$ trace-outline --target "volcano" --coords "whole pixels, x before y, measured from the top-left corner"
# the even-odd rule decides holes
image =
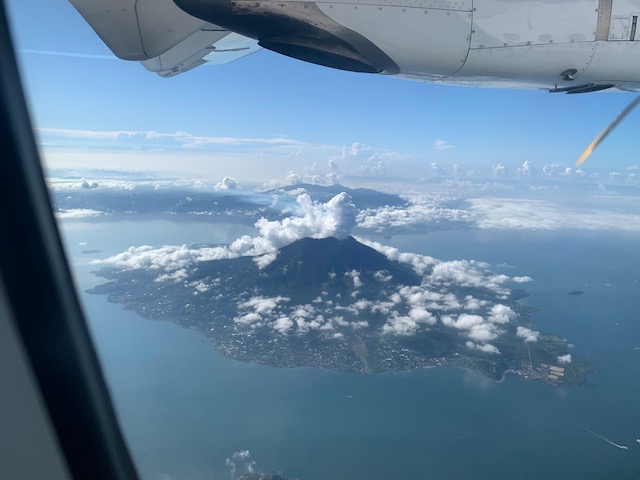
[[[390,276],[395,282],[407,285],[419,285],[421,279],[410,266],[389,259],[378,251],[359,242],[352,237],[340,240],[335,238],[314,239],[306,238],[296,241],[280,249],[275,260],[263,270],[267,278],[266,283],[271,282],[281,285],[294,285],[306,288],[314,288],[326,286],[329,282],[346,285],[348,277],[356,271],[362,283],[377,285]]]

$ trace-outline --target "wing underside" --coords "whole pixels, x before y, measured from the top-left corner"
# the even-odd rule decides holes
[[[140,61],[144,67],[164,77],[173,76],[207,63],[218,64],[229,63],[261,49],[256,41],[189,15],[177,7],[172,0],[69,0],[116,56],[123,59]]]

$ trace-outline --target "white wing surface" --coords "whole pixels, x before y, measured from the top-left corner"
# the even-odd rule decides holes
[[[147,69],[165,77],[187,71],[206,63],[220,64],[234,61],[260,49],[256,41],[229,31],[225,29],[187,14],[175,5],[172,0],[69,0],[116,56],[123,59],[140,61]]]

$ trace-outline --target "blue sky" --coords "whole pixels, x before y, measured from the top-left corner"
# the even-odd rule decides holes
[[[146,71],[140,64],[107,58],[111,53],[68,2],[38,0],[30,2],[9,1],[23,78],[48,167],[125,169],[217,179],[227,176],[258,183],[283,176],[289,171],[328,173],[335,170],[353,180],[378,176],[414,179],[430,176],[434,162],[449,173],[457,163],[463,169],[489,173],[496,164],[503,164],[512,173],[527,160],[539,169],[545,164],[570,165],[598,133],[634,98],[634,94],[603,93],[569,96],[537,91],[517,91],[443,86],[379,76],[343,72],[308,64],[263,50],[230,65],[201,67],[168,80]],[[626,172],[638,163],[636,141],[640,110],[633,114],[605,141],[583,167],[586,172]],[[57,55],[46,52],[89,54],[97,58]]]

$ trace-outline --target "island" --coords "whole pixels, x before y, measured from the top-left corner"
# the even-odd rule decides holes
[[[372,248],[351,237],[297,240],[273,253],[258,258],[246,256],[229,258],[191,261],[192,251],[171,252],[174,257],[188,259],[160,269],[158,261],[126,267],[116,265],[104,267],[94,273],[106,279],[106,283],[90,289],[87,293],[107,295],[109,300],[148,319],[170,321],[199,332],[210,340],[219,352],[234,359],[284,368],[312,367],[367,374],[443,366],[464,368],[501,382],[510,373],[556,385],[582,383],[595,369],[586,359],[570,353],[572,346],[560,336],[532,330],[529,315],[535,310],[517,301],[528,295],[522,290],[510,290],[500,285],[505,279],[485,270],[485,265],[466,261],[442,262],[432,258]],[[147,261],[154,255],[146,252]]]

